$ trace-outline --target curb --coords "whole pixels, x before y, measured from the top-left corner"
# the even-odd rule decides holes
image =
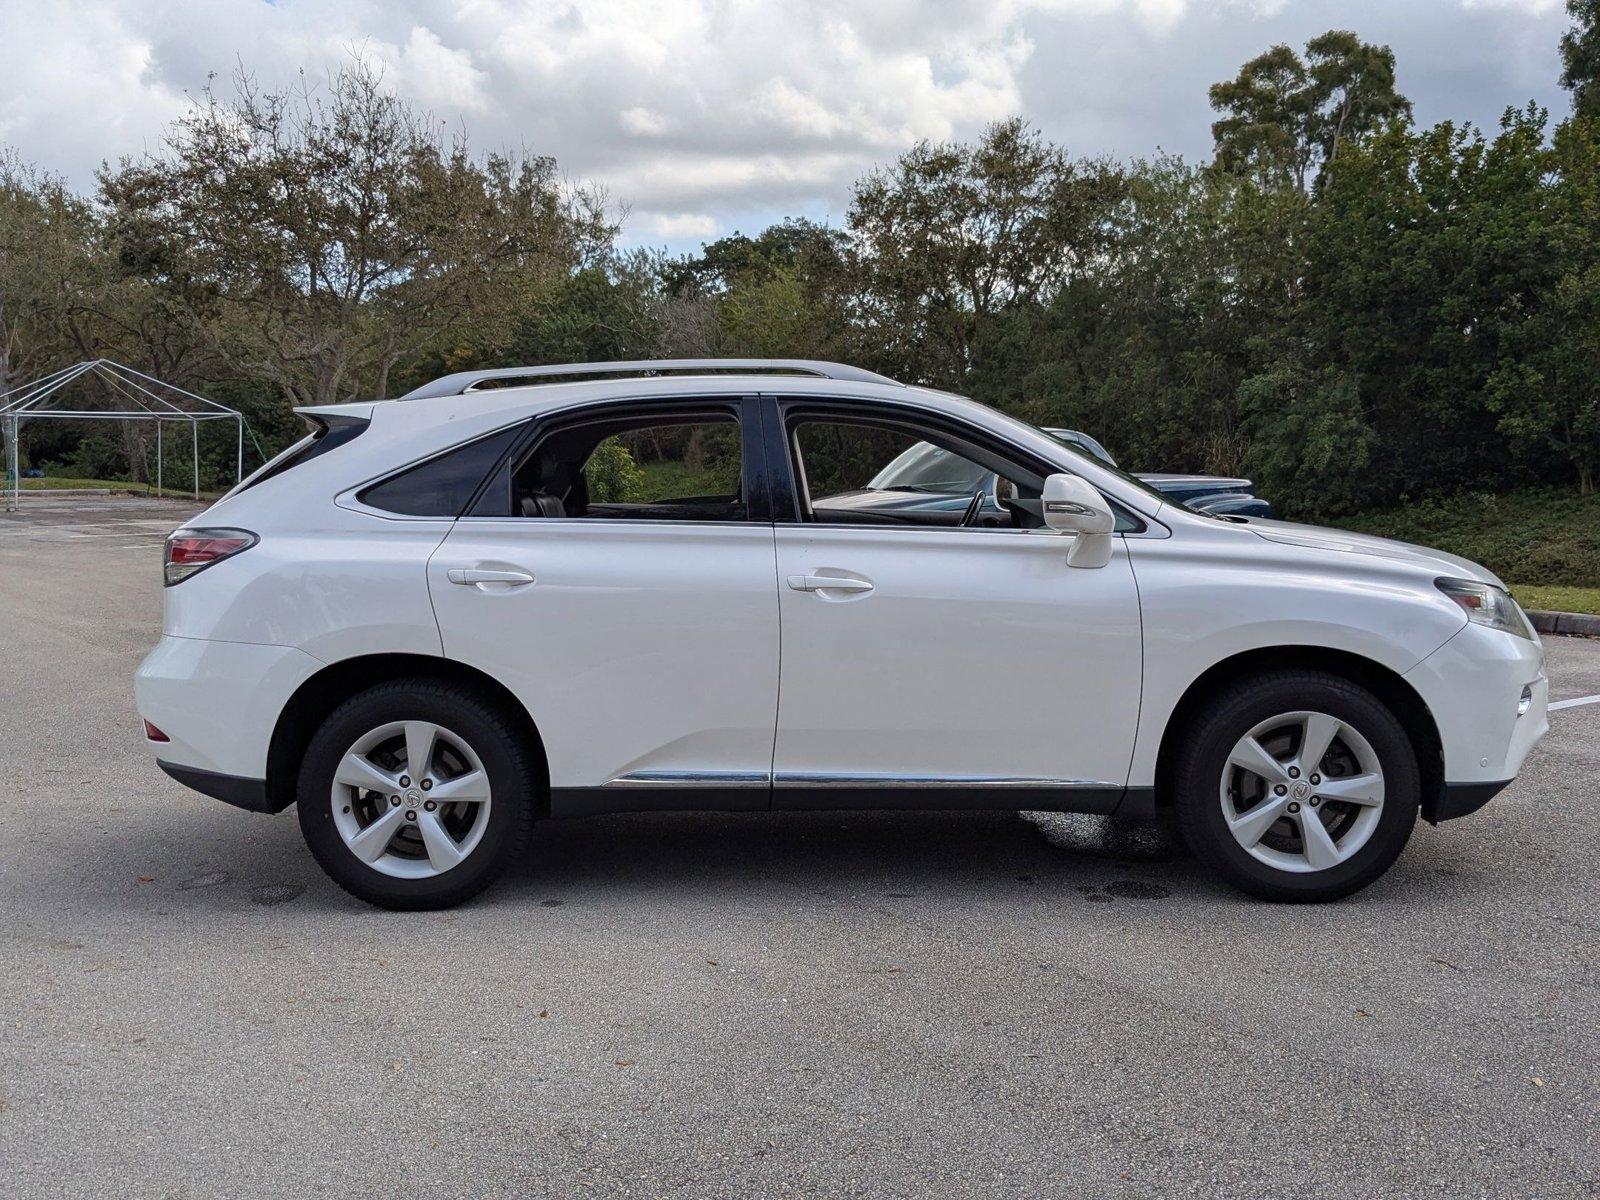
[[[1526,614],[1537,632],[1544,634],[1600,637],[1600,615],[1534,610],[1529,610]]]

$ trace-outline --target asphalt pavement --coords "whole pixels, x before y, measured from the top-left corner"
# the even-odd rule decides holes
[[[131,673],[159,630],[158,538],[191,511],[178,503],[116,499],[36,501],[0,526],[0,1191],[7,1197],[427,1196],[1295,1197],[1600,1196],[1600,853],[1600,703],[1562,709],[1517,782],[1475,817],[1418,832],[1395,870],[1360,896],[1325,907],[1265,906],[1219,886],[1155,829],[1086,818],[994,814],[661,814],[546,823],[529,862],[474,904],[445,914],[388,914],[356,903],[324,878],[302,845],[293,814],[254,816],[186,791],[155,770],[133,715]],[[1600,694],[1600,641],[1547,639],[1553,699]]]

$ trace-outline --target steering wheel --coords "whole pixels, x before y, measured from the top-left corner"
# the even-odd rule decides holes
[[[964,511],[958,527],[973,527],[976,523],[978,515],[981,510],[986,493],[982,489],[973,494]]]

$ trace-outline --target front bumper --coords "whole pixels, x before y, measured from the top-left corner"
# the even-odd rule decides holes
[[[1506,780],[1486,783],[1446,783],[1438,794],[1426,798],[1421,805],[1421,816],[1432,824],[1469,815],[1483,807],[1512,781]]]
[[[1475,812],[1514,778],[1529,752],[1548,731],[1548,688],[1541,642],[1470,624],[1404,675],[1433,714],[1442,746],[1445,785],[1442,794],[1423,806],[1423,816],[1432,822]]]

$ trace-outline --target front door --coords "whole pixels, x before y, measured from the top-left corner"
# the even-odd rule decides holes
[[[968,443],[946,429],[919,429],[894,412],[810,410],[789,405],[784,412],[782,443],[794,468],[800,520],[776,526],[782,641],[782,679],[774,763],[775,807],[838,807],[859,803],[1063,808],[1106,812],[1118,802],[1128,775],[1139,704],[1141,669],[1140,608],[1126,548],[1118,537],[1109,565],[1094,570],[1068,567],[1069,538],[1037,528],[1035,499],[1043,480],[1037,468],[999,458],[993,444]],[[859,496],[883,465],[921,440],[946,450],[946,459],[918,485],[885,492],[879,512]],[[977,524],[990,472],[998,472],[1009,524],[1001,529]],[[949,504],[970,483],[970,510]],[[927,524],[927,512],[949,511],[945,524]],[[830,508],[828,496],[849,494],[849,505]]]
[[[494,482],[487,515],[482,503],[457,523],[428,565],[429,584],[447,656],[482,668],[509,687],[527,708],[544,738],[555,812],[662,807],[766,808],[777,701],[778,626],[773,526],[751,503],[751,468],[743,428],[751,401],[737,398],[668,410],[659,402],[633,410],[615,406],[568,418],[547,431]]]

